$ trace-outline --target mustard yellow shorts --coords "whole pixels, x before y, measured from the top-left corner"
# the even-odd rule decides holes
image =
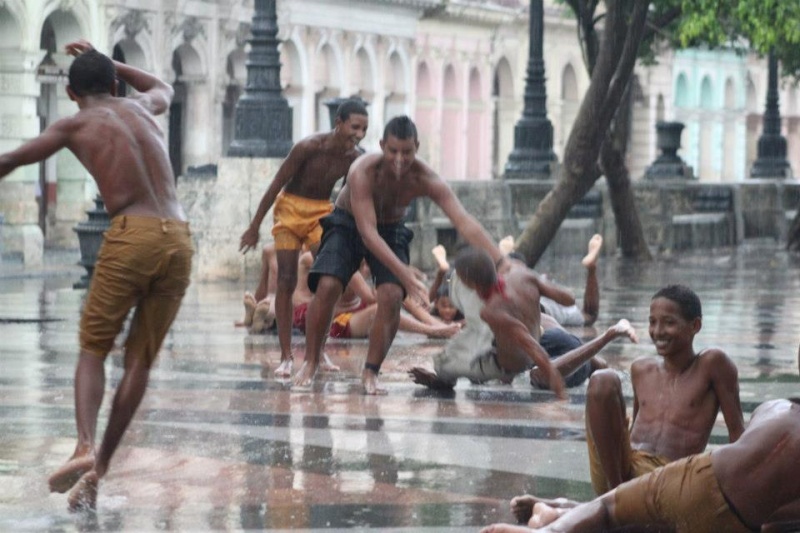
[[[80,324],[80,342],[81,350],[103,358],[107,356],[130,310],[136,307],[125,344],[126,353],[152,364],[179,309],[186,289],[190,282],[191,267],[194,250],[188,223],[175,220],[138,216],[122,215],[114,218],[104,236],[104,241],[100,249]]]
[[[752,531],[738,517],[727,502],[714,475],[710,452],[675,461],[647,475],[634,479],[619,486],[615,492],[615,517],[620,525],[659,523],[674,527],[678,533],[713,533],[718,532],[735,533]]]
[[[629,423],[627,419],[624,428],[624,434],[621,438],[623,447],[623,471],[628,471],[623,481],[627,481],[639,477],[667,464],[670,462],[667,458],[655,455],[644,451],[632,449],[630,445],[630,436]],[[587,420],[586,434],[592,486],[597,495],[601,495],[611,489],[602,466],[596,446],[588,426]]]
[[[320,242],[322,234],[322,228],[318,220],[332,212],[333,206],[329,200],[321,200],[311,199],[295,195],[282,191],[277,197],[273,209],[274,223],[272,231],[274,238],[276,250],[299,250],[305,245],[310,247]]]

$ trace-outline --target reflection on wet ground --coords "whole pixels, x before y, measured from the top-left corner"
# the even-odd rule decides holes
[[[272,376],[280,355],[275,336],[252,336],[232,325],[241,315],[242,284],[193,284],[153,373],[150,389],[103,483],[96,516],[69,516],[64,496],[47,494],[46,477],[71,454],[74,443],[72,384],[77,351],[77,324],[83,293],[70,288],[76,276],[14,277],[0,275],[0,421],[0,531],[167,530],[227,530],[369,528],[415,531],[472,531],[489,522],[512,521],[507,499],[521,492],[586,499],[590,496],[583,427],[583,388],[572,389],[567,407],[553,406],[551,393],[532,390],[522,376],[510,386],[460,384],[451,394],[433,393],[411,383],[404,372],[414,365],[430,366],[430,357],[443,343],[401,332],[385,364],[382,378],[390,395],[376,398],[362,396],[359,379],[367,341],[331,342],[326,350],[342,371],[320,376],[312,387],[292,391],[287,381]],[[626,370],[635,357],[653,352],[645,331],[650,295],[664,284],[679,282],[689,283],[703,298],[704,325],[695,346],[723,346],[739,366],[742,400],[748,413],[761,401],[798,391],[797,359],[800,324],[800,261],[765,243],[710,254],[679,256],[640,266],[609,258],[601,258],[601,330],[625,316],[640,330],[641,345],[615,342],[602,353],[614,369]],[[578,259],[555,259],[539,267],[580,294],[584,279]],[[100,425],[121,372],[121,354],[114,352],[107,363],[108,391]],[[721,417],[712,436],[712,447],[727,440]],[[295,337],[295,353],[302,355],[303,337]]]

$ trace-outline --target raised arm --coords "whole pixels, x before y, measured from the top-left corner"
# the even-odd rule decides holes
[[[133,97],[144,107],[155,115],[163,114],[167,111],[174,95],[174,90],[171,85],[152,74],[132,66],[113,60],[117,77],[135,89],[139,93]],[[65,48],[68,54],[77,56],[94,48],[88,41],[82,39],[67,44]]]

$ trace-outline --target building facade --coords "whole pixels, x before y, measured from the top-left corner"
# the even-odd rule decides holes
[[[364,146],[376,150],[385,121],[396,114],[409,114],[418,123],[422,156],[449,181],[499,179],[513,144],[514,126],[522,112],[528,54],[528,0],[277,0],[284,94],[293,110],[293,139],[330,128],[327,100],[356,94],[369,102],[370,127]],[[176,175],[223,158],[232,137],[236,102],[246,82],[246,51],[254,0],[5,0],[0,6],[0,151],[6,151],[37,135],[52,122],[75,111],[63,88],[70,58],[63,53],[65,43],[83,36],[114,58],[158,74],[175,86],[175,99],[163,122]],[[766,60],[717,52],[688,51],[664,54],[656,66],[636,68],[629,159],[632,177],[637,180],[656,156],[655,123],[660,120],[680,120],[686,123],[682,154],[702,181],[733,181],[746,179],[754,156],[766,88]],[[44,163],[21,168],[0,183],[0,213],[3,217],[3,253],[19,255],[27,265],[41,262],[43,247],[78,248],[74,228],[97,193],[91,178],[71,153],[63,150]],[[548,115],[554,127],[554,151],[560,158],[589,80],[576,39],[575,22],[562,4],[546,0],[544,46]],[[780,96],[793,166],[800,169],[796,131],[800,113],[797,90],[784,86]],[[271,176],[253,176],[266,186]]]

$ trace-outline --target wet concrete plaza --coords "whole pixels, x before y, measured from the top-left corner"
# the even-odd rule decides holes
[[[248,286],[238,283],[195,283],[191,288],[152,374],[149,390],[103,481],[96,514],[70,515],[63,495],[47,493],[47,476],[71,454],[74,446],[73,373],[78,351],[77,324],[84,291],[71,289],[82,270],[73,266],[57,266],[34,273],[0,263],[0,531],[77,531],[100,530],[151,531],[376,529],[398,531],[473,531],[495,521],[513,522],[507,500],[523,492],[583,499],[591,497],[583,424],[584,389],[571,389],[569,407],[554,406],[550,392],[533,391],[522,375],[510,385],[474,385],[462,380],[451,395],[429,392],[411,382],[405,372],[414,365],[431,367],[430,358],[444,343],[405,333],[399,334],[381,374],[389,396],[363,397],[359,378],[367,341],[330,342],[326,350],[342,371],[321,375],[310,389],[295,390],[272,374],[279,357],[276,336],[250,335],[232,325],[242,314],[241,295]],[[798,344],[800,340],[800,258],[785,253],[773,242],[757,242],[732,250],[677,256],[642,265],[603,256],[600,262],[601,311],[597,332],[621,318],[629,318],[643,338],[639,346],[618,340],[601,352],[612,367],[626,372],[636,356],[655,353],[645,331],[650,297],[661,286],[679,281],[693,286],[703,301],[704,325],[695,347],[720,346],[738,363],[745,419],[760,401],[798,393]],[[539,266],[580,295],[585,276],[577,258],[560,258]],[[107,361],[107,392],[99,425],[103,430],[111,396],[121,374],[118,350]],[[712,447],[725,442],[727,435],[721,415],[712,436]],[[303,337],[294,337],[296,356],[302,356]]]

